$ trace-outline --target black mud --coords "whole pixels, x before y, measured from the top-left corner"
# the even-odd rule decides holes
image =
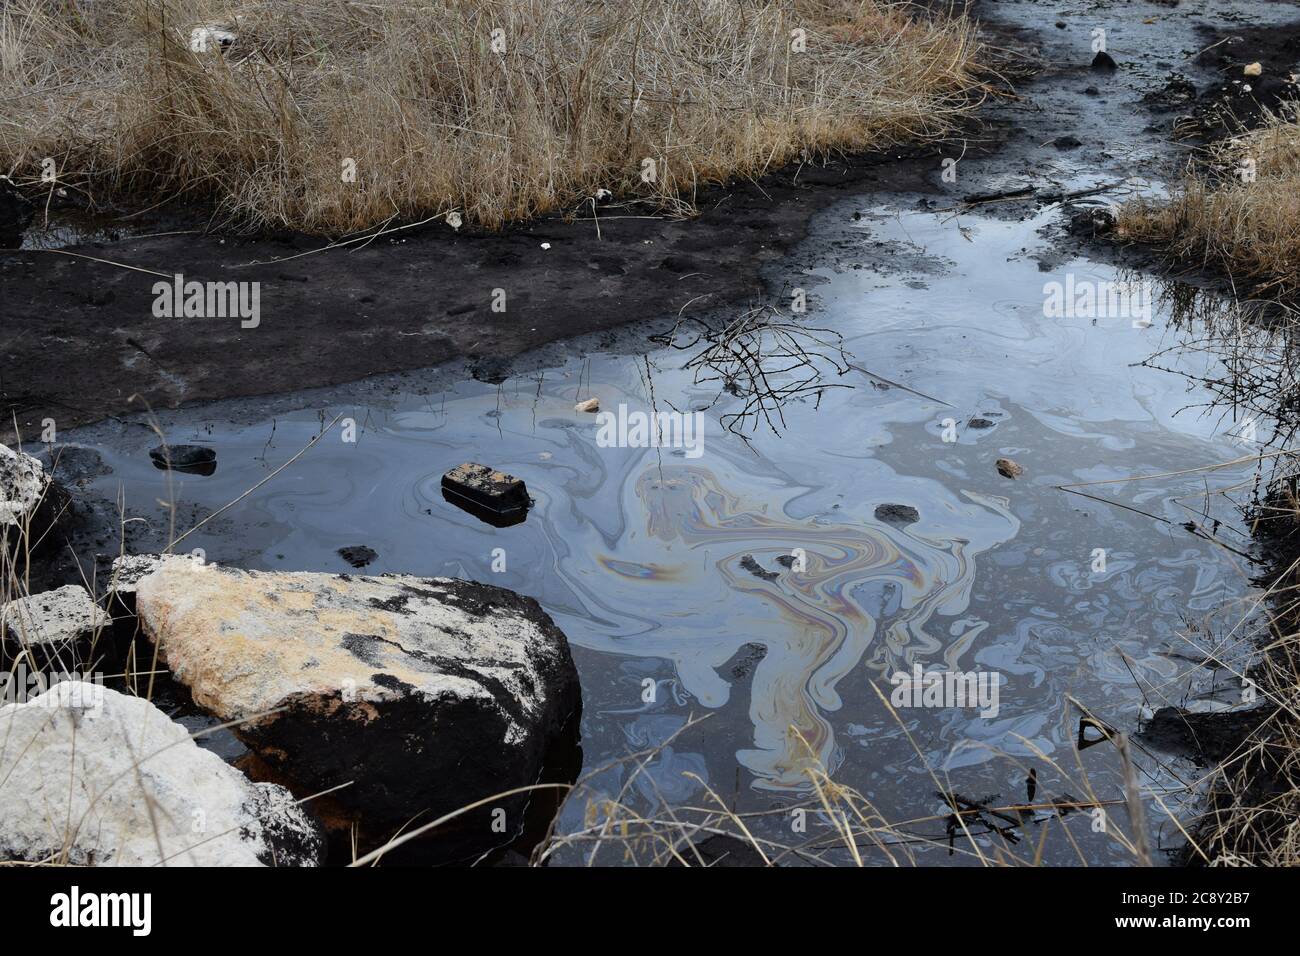
[[[322,252],[325,241],[303,235],[250,238],[197,233],[96,241],[62,250],[0,250],[6,319],[0,334],[5,366],[0,395],[5,437],[12,438],[15,418],[23,440],[34,441],[47,417],[64,429],[119,414],[234,397],[273,394],[349,382],[380,373],[420,369],[462,358],[476,378],[496,382],[509,376],[511,357],[547,343],[675,313],[685,306],[742,305],[765,295],[761,272],[803,238],[810,217],[854,189],[934,192],[938,148],[899,151],[787,167],[756,182],[736,182],[699,196],[699,217],[673,221],[638,208],[588,210],[572,222],[552,217],[493,233],[452,230],[441,222]],[[245,329],[239,319],[155,318],[153,285],[177,274],[200,282],[260,282],[260,323]],[[492,311],[497,289],[504,290],[505,312]]]

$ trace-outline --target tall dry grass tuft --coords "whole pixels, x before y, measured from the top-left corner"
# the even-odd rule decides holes
[[[1222,739],[1208,740],[1212,723],[1195,731],[1203,744],[1228,754],[1205,775],[1204,805],[1188,822],[1187,862],[1216,866],[1300,866],[1300,446],[1300,392],[1295,373],[1300,354],[1300,312],[1287,302],[1264,298],[1242,301],[1175,283],[1168,292],[1173,325],[1187,331],[1177,344],[1146,361],[1157,368],[1160,357],[1173,351],[1210,358],[1205,373],[1180,372],[1209,390],[1213,399],[1202,408],[1240,436],[1239,423],[1258,421],[1257,452],[1207,469],[1245,465],[1241,478],[1204,494],[1236,500],[1247,518],[1257,567],[1250,577],[1259,590],[1246,599],[1230,630],[1212,643],[1209,658],[1242,684],[1242,706],[1223,716]],[[1253,214],[1270,221],[1281,212],[1261,205],[1294,170],[1281,163],[1279,152],[1294,148],[1295,132],[1274,121],[1257,135],[1268,143],[1279,137],[1269,165],[1259,164],[1257,183],[1219,183],[1216,210],[1233,210],[1243,231]],[[1278,260],[1269,265],[1276,289],[1294,289],[1294,269]],[[1245,709],[1260,720],[1249,732],[1230,719]],[[1184,205],[1186,216],[1194,213],[1192,194],[1183,194],[1162,216]],[[1199,222],[1207,229],[1222,226],[1206,219]]]
[[[1134,200],[1123,208],[1117,230],[1120,237],[1164,245],[1174,258],[1193,267],[1211,266],[1255,284],[1257,294],[1272,293],[1290,297],[1300,292],[1300,123],[1295,115],[1270,115],[1258,129],[1214,144],[1203,161],[1190,168],[1178,192],[1167,202],[1149,199]]]
[[[972,109],[983,87],[978,76],[979,45],[965,16],[932,17],[876,0],[448,0],[430,3],[309,0],[291,3],[148,0],[10,0],[0,12],[0,164],[16,181],[36,184],[43,158],[54,158],[60,182],[97,198],[182,196],[215,200],[220,216],[252,228],[293,227],[328,233],[351,232],[389,220],[457,211],[487,227],[577,204],[599,187],[685,213],[698,186],[732,176],[753,176],[802,155],[873,148],[941,136]],[[190,48],[194,28],[219,24],[236,36],[226,47],[210,36],[206,53]],[[356,161],[356,182],[342,178],[345,158]],[[655,181],[643,182],[644,160],[654,162]]]
[[[1215,769],[1208,789],[1206,805],[1193,826],[1193,845],[1187,859],[1217,866],[1300,866],[1300,632],[1295,631],[1300,593],[1296,572],[1299,560],[1278,578],[1271,590],[1273,607],[1272,638],[1262,646],[1259,664],[1250,670],[1250,678],[1259,688],[1259,704],[1267,716],[1230,757]],[[1293,525],[1300,516],[1294,505],[1285,520]],[[1279,512],[1268,517],[1282,519]]]

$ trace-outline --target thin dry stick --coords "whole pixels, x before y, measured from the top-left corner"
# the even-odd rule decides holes
[[[314,437],[295,455],[272,472],[233,500],[206,517],[175,539],[169,547],[173,547],[209,521],[217,517],[238,503],[271,480],[286,468],[292,464],[323,438],[345,414],[340,413],[322,430],[320,434]]]

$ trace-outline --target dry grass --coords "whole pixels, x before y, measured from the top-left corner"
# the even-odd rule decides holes
[[[1256,453],[1225,464],[1246,467],[1254,473],[1213,489],[1213,496],[1232,496],[1248,518],[1255,551],[1263,563],[1255,580],[1262,590],[1244,600],[1229,634],[1214,643],[1207,656],[1255,693],[1242,707],[1259,707],[1264,720],[1203,780],[1205,801],[1197,818],[1188,822],[1190,837],[1185,857],[1191,863],[1219,866],[1300,866],[1300,458],[1295,441],[1300,433],[1300,394],[1295,375],[1300,347],[1300,312],[1287,303],[1266,299],[1242,301],[1175,284],[1169,297],[1174,324],[1188,333],[1178,344],[1147,361],[1157,367],[1161,356],[1175,352],[1202,354],[1213,360],[1206,378],[1183,372],[1211,392],[1211,401],[1201,411],[1216,416],[1227,433],[1238,434],[1240,422],[1259,422]],[[1278,190],[1260,164],[1257,184],[1222,185],[1221,210],[1254,211],[1279,229],[1282,203],[1295,200],[1277,195],[1278,209],[1269,209],[1250,189]],[[1295,138],[1296,132],[1275,124],[1268,135]],[[1223,661],[1249,658],[1250,665],[1236,670]],[[1268,171],[1282,176],[1284,167],[1269,165]],[[1170,209],[1193,200],[1183,194]],[[1293,289],[1294,277],[1289,273],[1283,288]]]
[[[892,821],[862,792],[833,778],[796,727],[789,730],[803,747],[806,787],[767,809],[742,811],[696,773],[683,772],[700,796],[686,801],[670,800],[661,790],[651,766],[676,742],[691,746],[710,716],[692,717],[660,743],[589,769],[573,784],[539,784],[488,796],[406,832],[352,862],[351,866],[382,866],[386,854],[414,840],[437,837],[438,829],[465,815],[523,793],[561,790],[566,808],[582,810],[581,819],[554,817],[547,835],[531,849],[530,866],[759,866],[920,866],[947,863],[1002,867],[1042,866],[1046,863],[1048,846],[1066,845],[1081,866],[1090,862],[1077,837],[1089,828],[1099,808],[1113,814],[1107,835],[1138,863],[1151,859],[1138,808],[1141,792],[1132,777],[1125,738],[1115,740],[1127,772],[1123,788],[1105,797],[1097,795],[1081,763],[1075,773],[1035,747],[1032,760],[998,754],[1010,776],[1030,777],[1037,769],[1058,774],[1062,782],[1084,794],[1082,798],[1038,788],[1018,803],[962,796],[944,771],[931,768],[915,740],[908,739],[927,772],[919,779],[918,804],[933,802],[941,810]],[[883,704],[902,728],[906,724],[877,688]],[[1118,824],[1121,808],[1129,814],[1128,832]]]
[[[1191,167],[1178,192],[1167,203],[1148,199],[1132,201],[1124,207],[1117,231],[1120,237],[1164,245],[1177,260],[1194,267],[1209,266],[1248,281],[1257,292],[1293,296],[1300,291],[1300,123],[1294,115],[1268,117],[1260,128],[1211,146],[1208,155]]]
[[[753,176],[802,155],[873,148],[941,136],[972,109],[982,86],[975,73],[980,48],[965,17],[923,18],[877,0],[449,0],[431,3],[336,0],[236,3],[157,0],[11,0],[0,12],[0,171],[38,189],[41,159],[54,157],[60,184],[98,199],[183,196],[215,201],[221,217],[254,228],[294,227],[341,234],[388,221],[457,212],[486,227],[580,204],[600,188],[684,213],[699,186],[733,176]],[[231,46],[194,53],[188,44],[193,26],[227,24],[239,34]],[[791,30],[806,30],[807,52],[791,52]],[[356,160],[356,182],[342,180],[343,159]],[[656,181],[642,181],[644,159],[655,161]],[[504,31],[505,53],[491,49],[496,29]]]
[[[1300,633],[1295,629],[1300,617],[1299,559],[1280,574],[1270,591],[1272,612],[1258,664],[1249,671],[1249,677],[1258,687],[1258,705],[1270,711],[1257,730],[1215,771],[1210,782],[1205,809],[1193,825],[1193,844],[1187,855],[1190,860],[1218,866],[1300,866]],[[1295,498],[1281,510],[1270,506],[1264,513],[1267,519],[1283,519],[1292,526],[1300,516]]]

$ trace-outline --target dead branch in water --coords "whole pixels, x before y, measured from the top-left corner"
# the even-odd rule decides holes
[[[694,351],[683,367],[692,371],[694,384],[719,383],[719,398],[723,391],[746,401],[741,410],[720,416],[723,426],[747,442],[751,439],[744,432],[747,423],[751,433],[764,423],[777,435],[786,425],[783,410],[785,402],[815,393],[819,404],[822,392],[829,388],[853,388],[849,383],[828,382],[823,370],[830,367],[841,377],[853,368],[843,347],[842,335],[825,328],[806,326],[771,307],[757,307],[724,324],[693,316],[681,316],[670,331],[651,340],[680,351]]]

